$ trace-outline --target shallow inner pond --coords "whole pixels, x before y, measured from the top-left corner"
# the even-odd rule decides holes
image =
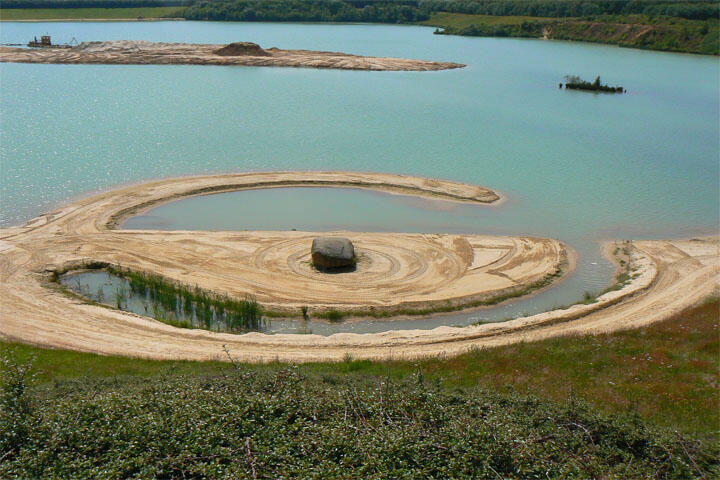
[[[236,301],[229,305],[225,302],[215,300],[201,294],[193,288],[176,289],[131,278],[129,279],[103,270],[91,270],[63,275],[60,279],[60,283],[83,297],[121,310],[151,317],[168,324],[184,328],[200,328],[216,331],[236,333],[246,333],[252,331],[267,331],[270,323],[260,316],[252,302]]]

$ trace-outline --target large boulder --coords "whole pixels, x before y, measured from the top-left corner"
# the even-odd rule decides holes
[[[222,56],[270,56],[272,54],[263,49],[257,44],[250,42],[233,42],[213,52],[216,54]]]
[[[313,240],[311,251],[313,264],[318,268],[327,269],[341,268],[354,266],[356,261],[354,247],[352,243],[348,238],[340,237],[318,237]]]

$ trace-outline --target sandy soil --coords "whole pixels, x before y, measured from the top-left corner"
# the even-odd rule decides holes
[[[33,49],[6,47],[0,47],[0,62],[82,64],[185,64],[218,65],[271,66],[343,69],[350,70],[415,71],[441,70],[465,67],[465,65],[449,62],[439,62],[420,60],[359,56],[336,52],[328,52],[301,50],[283,50],[275,48],[266,49],[270,56],[223,56],[213,53],[226,45],[170,43],[158,43],[143,41],[123,41],[85,42],[74,48],[37,48]]]
[[[553,271],[562,259],[562,246],[557,241],[526,238],[440,235],[358,234],[358,249],[367,253],[368,284],[319,279],[300,260],[309,250],[310,234],[299,232],[188,232],[120,231],[107,228],[133,212],[180,196],[264,185],[323,181],[344,186],[346,181],[363,182],[366,188],[377,187],[437,196],[445,192],[472,202],[486,200],[491,192],[474,186],[387,175],[328,172],[286,172],[173,179],[127,187],[76,201],[60,210],[37,218],[23,226],[0,230],[0,337],[43,346],[150,358],[213,359],[226,360],[223,345],[238,359],[246,361],[289,361],[342,360],[347,353],[356,358],[404,358],[457,354],[468,349],[577,333],[602,332],[635,327],[661,320],[716,291],[720,274],[720,242],[718,238],[681,241],[643,241],[621,245],[629,250],[634,279],[621,290],[605,294],[595,302],[502,323],[460,328],[442,327],[431,330],[408,330],[369,334],[302,335],[226,334],[174,328],[145,317],[82,303],[46,285],[47,271],[85,260],[121,261],[124,266],[155,271],[176,279],[234,293],[247,274],[253,278],[242,285],[279,304],[296,305],[299,297],[319,308],[338,302],[347,307],[348,295],[359,305],[438,300],[439,296],[481,295],[506,286],[500,278],[522,285]]]

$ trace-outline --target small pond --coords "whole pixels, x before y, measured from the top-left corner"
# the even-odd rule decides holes
[[[168,324],[183,328],[199,328],[216,331],[235,333],[246,333],[252,331],[266,331],[270,325],[257,309],[257,304],[251,301],[226,301],[205,295],[193,288],[173,288],[159,282],[148,282],[133,278],[126,278],[103,270],[91,270],[63,275],[60,280],[61,284],[87,299],[125,311],[151,317]]]

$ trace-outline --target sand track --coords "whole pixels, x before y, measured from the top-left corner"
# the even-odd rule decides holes
[[[466,65],[449,62],[440,62],[395,58],[372,57],[352,55],[343,53],[301,50],[283,50],[275,48],[266,49],[268,56],[221,56],[214,52],[226,45],[171,43],[120,40],[122,41],[88,42],[72,48],[24,48],[0,47],[0,62],[72,64],[179,64],[212,65],[270,66],[385,71],[425,71],[461,68]]]
[[[328,277],[312,270],[305,260],[314,234],[303,232],[172,232],[112,230],[113,226],[127,216],[157,204],[190,195],[268,186],[358,186],[462,201],[491,203],[500,197],[488,190],[469,185],[402,176],[338,172],[277,172],[170,179],[126,187],[85,198],[17,227],[0,231],[0,338],[59,348],[151,358],[226,359],[222,346],[226,344],[236,358],[247,361],[285,360],[290,361],[340,360],[348,353],[357,358],[413,357],[459,353],[471,348],[544,338],[551,336],[631,328],[660,320],[716,291],[720,270],[719,239],[665,242],[647,241],[624,244],[630,253],[635,279],[621,290],[603,295],[597,302],[501,323],[461,328],[441,327],[431,330],[408,330],[369,334],[302,335],[224,334],[175,328],[144,317],[84,303],[62,294],[45,283],[48,271],[84,261],[105,261],[161,274],[174,279],[234,295],[251,293],[272,307],[293,309],[305,304],[315,308],[390,308],[433,305],[439,302],[463,302],[515,288],[522,288],[555,271],[564,258],[564,248],[558,241],[536,238],[411,234],[346,233],[356,240],[361,259],[356,272]]]

